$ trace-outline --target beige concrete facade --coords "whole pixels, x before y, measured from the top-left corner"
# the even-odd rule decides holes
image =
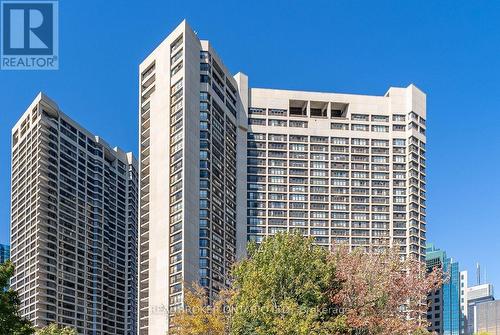
[[[283,231],[297,231],[313,236],[320,245],[332,245],[340,243],[369,250],[396,245],[402,253],[422,258],[425,253],[425,95],[411,84],[406,88],[392,88],[383,96],[371,96],[261,89],[249,89],[247,159],[248,187],[248,222],[249,238],[259,241],[264,236]]]
[[[227,284],[227,274],[236,257],[236,191],[237,187],[236,170],[236,153],[238,126],[237,115],[242,115],[237,84],[208,42],[200,40],[184,21],[143,61],[140,67],[140,212],[139,233],[140,237],[139,264],[139,334],[165,334],[168,330],[169,314],[182,307],[185,286],[197,282],[201,284],[213,295]]]
[[[140,131],[139,312],[139,334],[165,334],[169,328],[169,314],[181,308],[186,286],[197,281],[213,295],[227,284],[227,274],[235,259],[244,255],[247,240],[260,241],[266,236],[285,231],[296,231],[313,236],[317,243],[326,247],[341,243],[374,251],[394,246],[403,254],[423,259],[425,251],[425,143],[426,95],[413,85],[402,88],[391,88],[382,96],[292,91],[252,88],[246,75],[239,73],[232,77],[209,42],[200,40],[184,20],[141,64],[139,70]]]
[[[54,322],[75,328],[79,334],[136,334],[136,321],[137,217],[137,162],[131,154],[110,146],[101,138],[92,134],[63,113],[54,101],[40,93],[12,129],[11,222],[11,259],[17,269],[10,285],[19,293],[21,301],[21,315],[33,322],[36,327],[42,327]]]

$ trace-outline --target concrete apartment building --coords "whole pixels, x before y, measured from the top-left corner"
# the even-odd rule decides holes
[[[326,247],[341,243],[371,251],[395,246],[402,254],[425,260],[425,205],[426,95],[413,85],[403,88],[392,87],[382,96],[310,92],[251,88],[247,76],[241,73],[232,76],[208,41],[200,40],[184,20],[139,66],[140,189],[139,230],[139,334],[165,334],[169,329],[168,315],[182,306],[185,285],[198,281],[212,296],[225,286],[229,269],[236,258],[244,254],[246,242],[284,231],[297,231],[313,236],[317,243]]]
[[[20,295],[22,316],[32,321],[35,326],[41,327],[53,322],[76,328],[79,334],[136,334],[136,299],[137,283],[135,274],[137,266],[137,162],[131,154],[110,146],[101,138],[92,134],[63,113],[54,101],[40,93],[12,129],[11,220],[11,259],[16,269],[11,285]]]
[[[369,251],[394,246],[404,253],[425,260],[425,95],[412,85],[406,88],[390,88],[384,96],[371,96],[262,89],[251,89],[240,94],[248,96],[246,135],[247,139],[247,217],[248,239],[258,241],[267,235],[294,230],[313,237],[319,245],[343,244],[364,248]]]
[[[238,117],[243,117],[237,78],[232,77],[208,42],[199,40],[194,32],[184,22],[140,64],[140,157],[139,264],[139,334],[166,334],[168,330],[168,312],[174,312],[182,306],[184,285],[197,281],[213,295],[227,284],[227,274],[237,255],[237,239],[244,246],[244,210],[240,214],[241,237],[237,238],[237,211],[246,206],[242,198],[237,206],[237,195],[245,192],[244,177],[237,176],[237,138],[243,138]]]

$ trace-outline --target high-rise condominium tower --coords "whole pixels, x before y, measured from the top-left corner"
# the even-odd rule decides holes
[[[237,140],[242,138],[239,117],[244,117],[237,80],[231,76],[208,42],[199,40],[194,32],[184,22],[140,64],[140,146],[139,279],[139,334],[165,334],[168,329],[168,312],[172,312],[182,306],[184,285],[197,281],[213,294],[225,286],[229,268],[236,258],[237,248],[237,193],[244,193],[244,178],[237,182]],[[244,231],[240,231],[242,236],[239,240],[244,245]]]
[[[402,254],[411,255],[424,261],[425,249],[425,95],[411,84],[408,88],[390,88],[384,96],[371,96],[306,92],[253,88],[248,90],[247,126],[247,226],[249,239],[259,241],[265,236],[291,230],[312,236],[319,245],[345,244],[371,251],[391,246],[398,248]]]
[[[226,284],[226,276],[236,256],[244,254],[247,239],[259,241],[265,236],[284,231],[295,231],[314,236],[317,243],[327,247],[337,243],[374,250],[395,246],[403,255],[411,255],[425,261],[425,139],[426,95],[412,85],[405,88],[390,88],[384,96],[371,96],[249,88],[247,77],[240,73],[232,77],[208,41],[200,40],[184,21],[142,62],[139,70],[140,130],[139,307],[139,334],[165,334],[168,330],[168,313],[182,307],[184,286],[197,281],[213,295]]]
[[[12,288],[18,291],[22,302],[21,313],[37,326],[44,326],[52,322],[76,328],[80,334],[136,334],[136,322],[137,198],[137,163],[132,154],[110,146],[104,141],[83,128],[60,111],[56,103],[40,93],[12,129],[11,220],[11,258],[15,266],[15,274],[12,280]]]

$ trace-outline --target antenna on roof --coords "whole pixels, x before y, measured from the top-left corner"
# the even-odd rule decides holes
[[[481,273],[479,261],[476,266],[476,271],[477,281],[477,285],[480,285],[481,283]]]

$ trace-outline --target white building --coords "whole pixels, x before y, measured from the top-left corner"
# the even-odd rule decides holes
[[[54,322],[76,328],[80,334],[136,334],[137,205],[137,163],[132,154],[109,146],[103,139],[93,135],[61,112],[56,103],[40,93],[12,129],[11,222],[11,259],[15,266],[15,274],[12,280],[12,288],[18,291],[21,301],[21,315],[32,321],[37,328]]]
[[[477,285],[471,286],[468,285],[468,271],[463,271],[460,273],[461,281],[460,285],[461,303],[461,334],[470,335],[475,334],[484,329],[478,329],[478,307],[484,303],[494,301],[494,289],[492,284],[481,284],[480,279],[480,275],[478,275],[478,280]]]
[[[468,311],[467,301],[468,297],[467,298],[468,288],[468,271],[461,271],[460,274],[460,334],[466,334],[467,327]]]
[[[199,282],[213,295],[226,284],[226,275],[236,257],[244,254],[247,239],[259,241],[265,236],[284,231],[297,231],[314,236],[317,243],[326,246],[338,243],[374,250],[395,246],[403,254],[425,259],[425,143],[426,95],[413,85],[403,88],[391,88],[382,96],[293,91],[251,88],[245,74],[231,75],[208,41],[200,40],[184,20],[141,64],[139,69],[140,129],[139,334],[165,334],[168,330],[168,313],[182,307],[184,284]]]
[[[139,232],[140,240],[139,263],[139,322],[140,334],[165,334],[168,329],[168,312],[173,312],[182,306],[184,283],[199,282],[213,294],[226,285],[228,272],[236,257],[237,237],[241,244],[240,250],[244,250],[244,202],[242,198],[238,207],[236,194],[245,192],[245,180],[237,176],[237,139],[243,139],[240,117],[245,117],[240,99],[237,79],[233,78],[208,42],[200,40],[184,21],[140,65],[140,214]],[[239,211],[241,231],[237,231],[237,211]]]
[[[412,85],[406,88],[392,88],[383,96],[371,96],[262,89],[250,89],[248,93],[247,169],[248,223],[249,238],[258,241],[267,235],[293,230],[314,236],[317,243],[327,246],[340,243],[371,250],[393,246],[399,248],[402,253],[411,254],[422,259],[425,252],[425,95]]]

